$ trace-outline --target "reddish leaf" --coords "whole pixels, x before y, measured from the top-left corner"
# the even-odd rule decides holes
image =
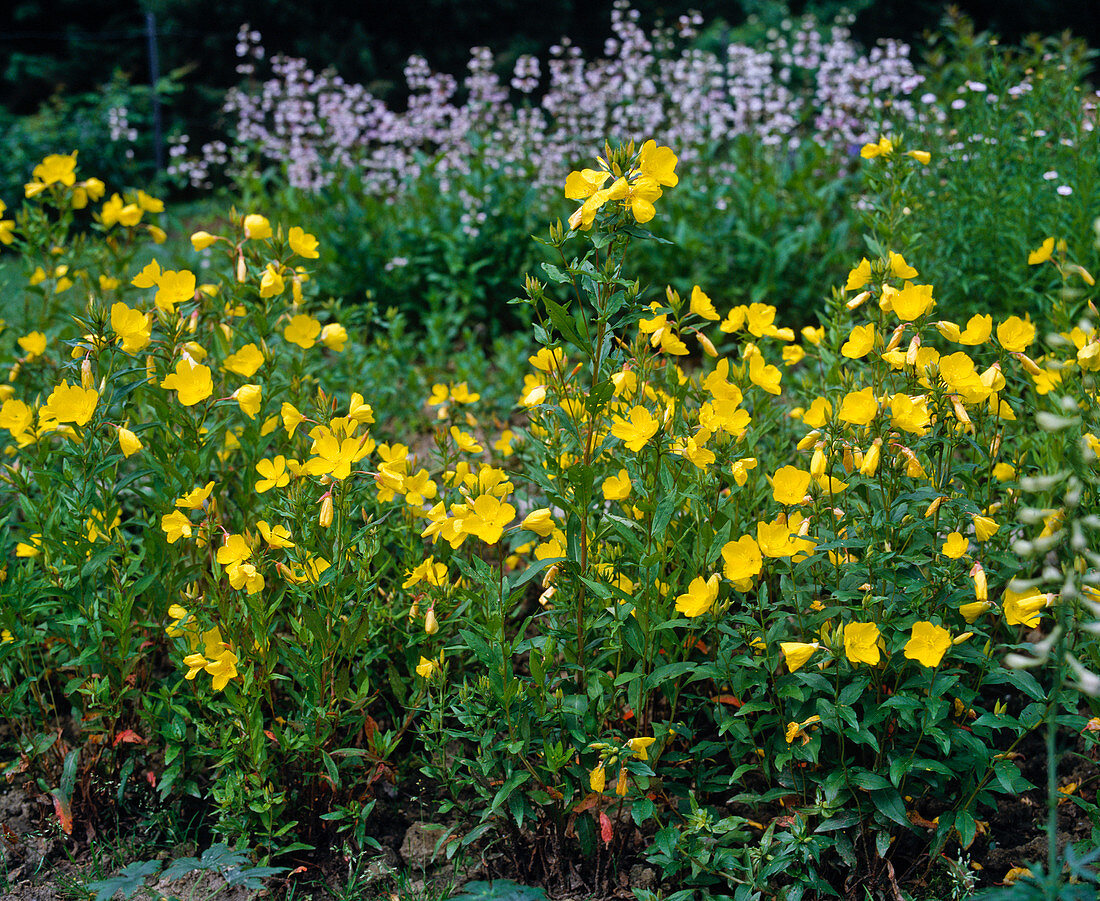
[[[712,701],[718,703],[727,704],[736,707],[742,706],[742,702],[735,696],[731,694],[721,694],[711,698]]]
[[[62,829],[67,835],[71,835],[73,826],[70,806],[68,800],[63,797],[60,793],[55,791],[52,796],[54,807]]]
[[[606,846],[611,843],[613,836],[613,829],[611,821],[605,812],[601,811],[599,817],[600,828],[602,840]]]
[[[112,743],[112,747],[116,747],[121,743],[125,742],[127,743],[146,744],[146,739],[142,737],[132,729],[126,728],[117,733]]]
[[[586,811],[594,807],[599,803],[601,796],[597,793],[590,793],[574,807],[573,812],[574,814]]]

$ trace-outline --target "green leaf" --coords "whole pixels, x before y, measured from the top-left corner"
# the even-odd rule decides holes
[[[448,901],[546,901],[547,897],[544,889],[537,887],[521,885],[509,879],[499,879],[491,882],[475,881],[467,883],[462,894],[452,896]]]
[[[128,865],[116,876],[109,879],[92,882],[87,885],[88,890],[95,892],[95,901],[109,901],[121,890],[123,899],[128,899],[134,896],[136,892],[145,886],[146,878],[157,873],[162,865],[156,860],[140,862],[135,862]]]

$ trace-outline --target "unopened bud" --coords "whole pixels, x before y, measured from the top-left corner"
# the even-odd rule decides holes
[[[86,356],[82,362],[81,367],[81,384],[84,389],[90,389],[94,383],[94,379],[91,364],[90,357]]]
[[[918,351],[921,345],[920,335],[914,335],[910,342],[906,355],[906,365],[912,367],[916,365]]]
[[[327,528],[331,526],[333,518],[333,504],[331,492],[324,494],[321,500],[321,508],[318,521],[321,528]]]
[[[900,344],[902,338],[907,328],[907,323],[900,323],[895,329],[883,352],[887,353],[896,349]]]
[[[425,616],[424,625],[424,630],[426,634],[433,635],[439,630],[439,626],[433,607],[428,610]]]
[[[244,283],[247,279],[247,267],[242,253],[238,252],[236,267],[236,278],[238,283]]]
[[[858,294],[845,303],[848,310],[852,310],[856,309],[869,299],[872,294],[868,291],[863,291]]]
[[[1042,374],[1042,370],[1032,359],[1022,352],[1015,352],[1011,355],[1017,359],[1028,373],[1034,376],[1038,376]]]
[[[934,499],[929,505],[924,514],[924,518],[929,518],[933,516],[937,513],[945,499],[942,495]]]

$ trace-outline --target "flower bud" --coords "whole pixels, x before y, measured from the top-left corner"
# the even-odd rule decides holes
[[[318,521],[320,528],[327,528],[331,526],[333,518],[333,504],[331,492],[324,494],[321,500],[321,508]]]
[[[439,625],[434,610],[434,606],[426,612],[424,623],[424,630],[426,634],[433,635],[437,633],[439,629]]]

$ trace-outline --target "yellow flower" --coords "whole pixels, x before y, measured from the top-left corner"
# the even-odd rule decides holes
[[[502,502],[499,498],[489,495],[481,495],[473,500],[469,507],[469,511],[458,526],[461,533],[479,538],[487,544],[493,545],[500,541],[505,526],[516,516],[516,509],[510,504]]]
[[[959,607],[959,611],[968,624],[972,624],[984,613],[991,608],[991,604],[986,600],[982,600],[965,604]]]
[[[674,173],[678,160],[672,149],[666,146],[658,146],[654,140],[647,140],[643,145],[639,153],[638,166],[643,176],[653,179],[656,183],[669,187],[675,187],[678,183],[678,176]]]
[[[196,291],[196,279],[195,274],[187,270],[174,271],[166,269],[159,277],[156,282],[158,289],[154,297],[154,303],[160,309],[170,313],[174,311],[175,305],[193,299]]]
[[[589,772],[589,783],[591,791],[598,793],[603,793],[606,783],[606,773],[604,764],[602,761]]]
[[[858,359],[863,357],[873,348],[876,335],[874,323],[869,323],[862,326],[855,326],[852,330],[849,337],[841,349],[841,354],[845,357],[852,359]]]
[[[320,336],[320,340],[327,348],[336,352],[342,352],[348,339],[348,334],[344,326],[338,323],[330,323],[323,326]]]
[[[801,723],[789,722],[786,731],[785,736],[787,744],[792,744],[796,738],[801,738],[803,746],[810,741],[810,737],[808,733],[810,728],[820,723],[820,716],[813,715]]]
[[[619,501],[626,499],[631,493],[632,486],[627,469],[621,469],[617,476],[610,476],[602,483],[602,491],[606,500]]]
[[[231,398],[237,400],[239,407],[250,419],[254,419],[258,413],[262,402],[262,387],[255,384],[246,384],[237,389],[232,393]]]
[[[117,430],[119,445],[124,454],[127,458],[141,450],[143,446],[137,435],[129,429],[121,426],[118,426]]]
[[[309,349],[313,347],[321,330],[321,323],[306,314],[295,314],[284,330],[284,338],[289,342],[297,345],[305,349]]]
[[[257,521],[257,528],[263,540],[270,548],[279,549],[292,548],[296,546],[291,539],[291,534],[285,526],[279,525],[272,527],[264,520]]]
[[[318,242],[315,236],[305,232],[301,227],[295,226],[289,230],[288,238],[290,246],[294,253],[304,258],[311,259],[319,259]]]
[[[969,540],[959,532],[953,531],[947,537],[940,551],[943,555],[956,560],[966,554],[969,546]]]
[[[946,652],[952,643],[950,632],[946,629],[926,621],[921,621],[914,624],[911,631],[911,636],[904,649],[904,657],[920,662],[923,667],[934,668],[938,666]]]
[[[844,626],[844,642],[845,654],[848,660],[853,663],[865,663],[871,665],[878,665],[880,658],[880,651],[878,643],[880,638],[880,632],[876,624],[854,622]]]
[[[1024,352],[1034,339],[1036,331],[1035,326],[1027,319],[1021,319],[1017,316],[1013,315],[998,325],[996,332],[998,342],[1009,352]]]
[[[450,433],[455,442],[458,449],[465,453],[479,453],[485,448],[476,441],[472,435],[460,429],[456,426],[451,426]]]
[[[549,536],[554,530],[555,526],[551,511],[547,508],[542,508],[533,511],[527,515],[521,523],[520,528],[531,531],[544,538]]]
[[[865,144],[861,149],[860,154],[863,159],[873,159],[880,156],[889,156],[893,150],[893,144],[891,140],[886,137],[881,137],[878,142]]]
[[[849,272],[845,288],[846,291],[857,291],[863,288],[870,282],[872,275],[872,270],[871,263],[866,258],[862,258],[859,264]]]
[[[789,671],[793,673],[803,666],[820,646],[818,642],[809,643],[795,642],[781,642],[780,646]]]
[[[873,389],[869,387],[858,391],[849,392],[843,399],[839,413],[839,417],[842,421],[856,425],[867,425],[874,419],[878,411],[878,403],[875,398]]]
[[[750,381],[769,393],[775,395],[780,394],[780,385],[782,377],[782,373],[776,366],[766,363],[762,355],[757,353],[750,358],[748,368]]]
[[[185,406],[192,406],[209,397],[213,392],[213,385],[211,371],[207,366],[194,363],[190,356],[184,355],[178,362],[174,373],[167,375],[160,384],[162,388],[176,391],[179,402]]]
[[[185,514],[176,510],[168,514],[163,515],[161,521],[161,528],[166,534],[168,544],[173,544],[182,537],[190,537],[192,533],[191,523]]]
[[[1051,258],[1055,248],[1055,239],[1053,236],[1045,238],[1040,247],[1028,253],[1028,265],[1037,265],[1047,261]]]
[[[266,299],[280,295],[285,289],[285,280],[281,274],[272,263],[268,263],[261,278],[259,296]]]
[[[633,753],[635,758],[643,761],[648,760],[647,748],[655,742],[655,737],[636,737],[628,740],[627,745],[628,749]]]
[[[736,483],[739,487],[743,487],[746,483],[748,478],[748,472],[757,467],[757,460],[753,457],[748,457],[734,461],[731,467],[732,474]]]
[[[927,396],[913,397],[899,393],[894,395],[890,402],[891,410],[891,426],[921,436],[926,435],[930,421],[930,415],[927,408]]]
[[[1019,592],[1014,591],[1010,587],[1005,590],[1002,600],[1002,606],[1008,625],[1023,625],[1033,629],[1039,625],[1042,611],[1048,604],[1048,597],[1034,588]]]
[[[922,165],[927,165],[930,163],[931,155],[928,151],[918,150],[909,150],[905,155],[909,156]]]
[[[991,315],[975,315],[969,320],[965,329],[956,340],[963,345],[976,346],[984,344],[989,338],[992,332],[992,324],[993,320]]]
[[[77,150],[68,155],[58,154],[51,154],[47,156],[33,169],[32,176],[36,181],[26,184],[26,197],[31,198],[53,184],[59,184],[70,187],[75,184],[75,173]]]
[[[980,515],[974,515],[972,519],[975,530],[975,536],[978,542],[983,542],[989,539],[999,530],[1000,526],[991,517]]]
[[[253,240],[265,240],[271,238],[273,233],[270,223],[266,218],[258,214],[250,214],[245,216],[243,223],[243,227],[246,239]]]
[[[624,441],[629,450],[636,452],[640,451],[659,429],[660,423],[645,407],[639,405],[632,408],[628,420],[618,416],[614,417],[611,431],[612,435]]]
[[[287,470],[285,456],[277,455],[273,460],[261,459],[256,465],[256,470],[263,478],[255,483],[255,488],[258,493],[264,493],[273,488],[281,488],[289,484],[290,474]]]
[[[221,368],[240,375],[246,378],[251,377],[265,361],[264,355],[255,343],[250,343],[243,346],[239,350],[225,358]]]
[[[416,668],[417,675],[425,679],[431,679],[437,672],[441,672],[440,664],[434,660],[421,656],[420,661]]]
[[[96,408],[99,396],[96,390],[75,385],[69,386],[66,379],[53,389],[40,415],[42,420],[59,423],[74,423],[79,426],[85,425],[90,419]]]
[[[935,304],[932,295],[933,287],[929,285],[916,285],[907,281],[901,291],[893,295],[890,300],[895,314],[904,321],[912,321],[926,314]]]
[[[694,285],[692,291],[690,302],[690,312],[707,320],[716,321],[721,318],[715,309],[713,303],[709,297],[702,291],[698,285]]]
[[[773,496],[776,501],[784,505],[801,504],[807,492],[811,478],[811,474],[796,467],[788,465],[779,469],[772,478]]]
[[[47,339],[44,333],[37,331],[33,331],[19,338],[17,342],[20,347],[27,355],[28,362],[33,360],[44,353],[47,343]]]
[[[38,557],[41,553],[41,547],[42,533],[34,533],[29,535],[27,542],[18,542],[16,545],[16,554],[17,558],[33,558]]]
[[[689,618],[694,618],[702,615],[710,609],[717,598],[720,580],[716,572],[708,578],[700,576],[694,578],[690,584],[687,592],[678,596],[675,603],[675,609]]]
[[[760,544],[750,535],[743,535],[739,539],[726,543],[721,552],[724,563],[723,576],[736,585],[752,579],[762,571],[763,564]]]
[[[111,306],[111,327],[121,340],[121,349],[127,353],[137,353],[144,349],[149,343],[151,339],[151,317],[137,310],[129,308],[125,303],[117,302]]]
[[[220,238],[205,231],[200,230],[191,235],[190,240],[195,251],[200,251],[205,249],[214,243]]]
[[[893,251],[888,251],[888,267],[891,274],[896,277],[903,279],[911,279],[917,277],[918,271],[904,260],[903,256]]]
[[[202,507],[210,495],[215,483],[214,481],[210,481],[205,486],[193,489],[192,491],[176,499],[175,506],[188,509],[198,509]]]

